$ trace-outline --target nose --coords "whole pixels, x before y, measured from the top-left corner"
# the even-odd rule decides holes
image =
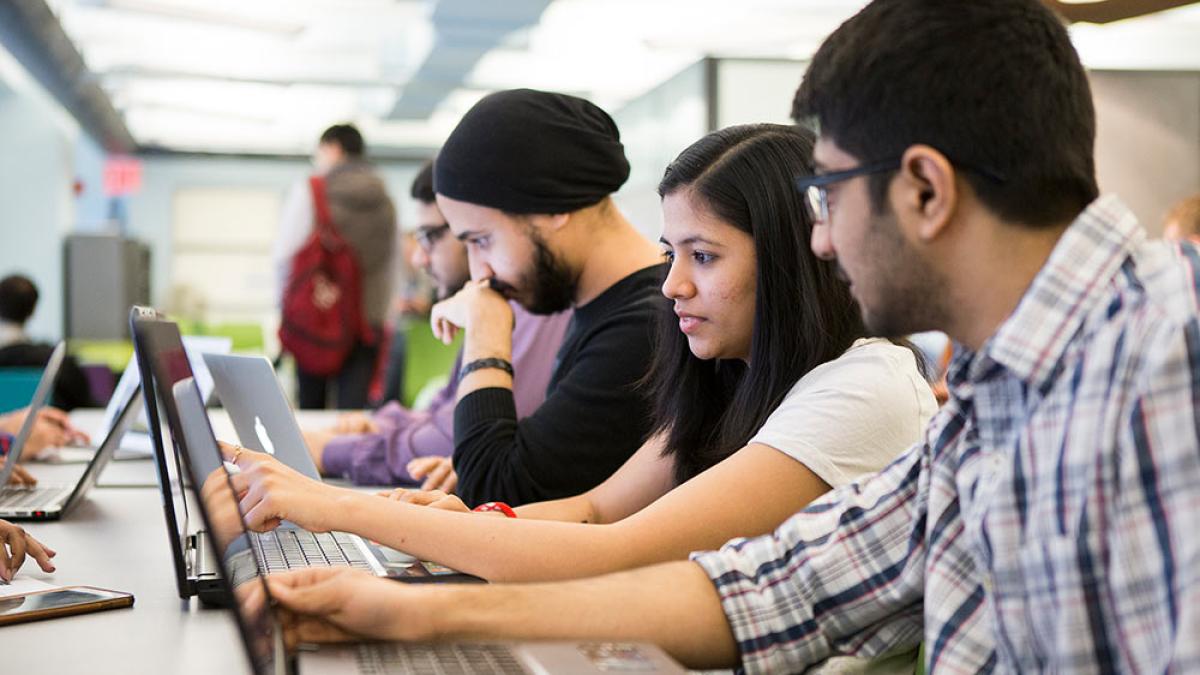
[[[430,256],[421,245],[418,244],[413,246],[410,252],[409,261],[412,266],[416,269],[422,270],[427,269],[430,263]]]
[[[468,254],[469,270],[471,279],[476,281],[493,277],[494,273],[485,257],[479,253],[468,250]]]
[[[823,260],[834,260],[836,256],[829,230],[829,226],[823,222],[816,222],[813,226],[810,241],[810,246],[815,256]]]
[[[678,258],[671,263],[667,275],[662,286],[662,294],[666,297],[673,300],[695,297],[696,289],[688,274],[682,261]]]

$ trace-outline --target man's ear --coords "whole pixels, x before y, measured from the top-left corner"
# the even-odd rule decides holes
[[[898,174],[892,188],[895,209],[903,216],[902,221],[914,224],[911,232],[919,241],[930,242],[943,233],[958,205],[959,194],[954,166],[941,152],[927,145],[913,145],[906,150],[902,158]]]
[[[536,214],[529,216],[529,223],[544,234],[548,234],[562,230],[571,219],[571,213],[564,213],[562,214]]]

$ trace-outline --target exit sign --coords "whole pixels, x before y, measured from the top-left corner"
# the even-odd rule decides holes
[[[104,167],[104,191],[106,195],[112,197],[128,195],[136,192],[140,189],[142,180],[142,164],[139,160],[129,157],[115,157],[107,160]]]

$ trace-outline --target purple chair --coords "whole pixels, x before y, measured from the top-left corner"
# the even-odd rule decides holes
[[[81,364],[80,367],[84,374],[88,383],[90,393],[93,401],[100,406],[105,406],[114,392],[116,380],[112,370],[105,364]]]

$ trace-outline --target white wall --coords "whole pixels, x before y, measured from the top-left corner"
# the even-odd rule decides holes
[[[631,168],[630,178],[614,198],[618,206],[643,235],[653,241],[658,241],[662,227],[661,210],[656,190],[668,164],[684,149],[707,132],[706,77],[706,64],[700,61],[618,110],[611,113],[618,126]]]
[[[716,112],[716,128],[753,123],[771,123],[790,124],[791,103],[807,65],[805,61],[771,59],[719,59],[717,63]]]
[[[312,167],[302,160],[234,157],[155,156],[143,158],[143,181],[141,190],[128,198],[128,235],[149,244],[152,252],[151,304],[162,305],[173,282],[172,263],[174,256],[172,233],[176,216],[175,196],[178,192],[206,188],[221,190],[241,190],[273,191],[281,201],[289,189],[312,173]],[[402,224],[415,222],[415,210],[408,197],[409,185],[420,165],[412,162],[398,162],[381,165],[380,170],[398,210]],[[265,284],[272,284],[270,270],[263,270],[263,274],[254,276]],[[220,246],[219,233],[223,224],[214,223],[214,245]],[[271,222],[254,225],[274,231],[278,223]],[[213,270],[214,275],[220,274],[220,270]]]
[[[1091,80],[1097,109],[1098,127],[1096,154],[1098,179],[1102,192],[1116,192],[1131,208],[1152,236],[1161,234],[1163,217],[1173,204],[1185,197],[1200,192],[1200,73],[1122,72],[1091,72]]]
[[[1176,201],[1200,191],[1200,72],[1092,71],[1090,75],[1098,118],[1096,157],[1098,178],[1102,192],[1120,194],[1152,236],[1160,234],[1164,215]],[[717,127],[756,122],[788,123],[792,98],[807,65],[799,60],[717,59],[712,83],[703,76],[703,61],[640,97],[614,115],[622,131],[634,171],[628,186],[617,197],[637,217],[648,236],[655,236],[660,219],[652,186],[674,154],[708,130],[706,125],[697,126],[696,120],[712,120]],[[678,110],[688,111],[682,120]],[[708,86],[716,84],[710,97]]]
[[[31,334],[41,339],[55,341],[62,337],[62,238],[74,225],[72,186],[75,175],[75,149],[79,134],[78,128],[53,101],[19,72],[8,54],[0,49],[0,149],[0,276],[15,273],[26,274],[38,285],[41,300],[28,328]]]

